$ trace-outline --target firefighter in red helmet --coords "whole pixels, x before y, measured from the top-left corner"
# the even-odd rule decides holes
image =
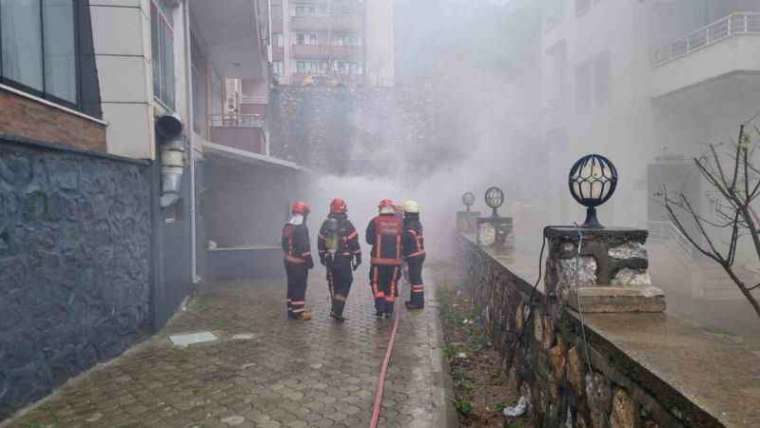
[[[372,246],[371,258],[370,281],[374,296],[376,313],[377,317],[391,317],[393,312],[395,300],[398,295],[398,281],[401,275],[402,249],[402,240],[403,226],[401,218],[397,214],[392,200],[385,199],[378,204],[379,214],[370,221],[366,231],[366,242]]]
[[[320,229],[318,240],[319,255],[321,264],[325,266],[327,271],[327,278],[332,304],[330,316],[338,322],[344,322],[343,312],[353,279],[353,270],[357,269],[361,263],[361,252],[357,232],[347,215],[347,204],[343,199],[335,198],[330,202],[330,211],[328,217],[323,223]]]
[[[295,202],[292,206],[290,219],[283,229],[282,234],[282,247],[284,251],[284,261],[287,278],[287,307],[289,319],[311,320],[311,313],[305,309],[305,298],[308,276],[308,272],[314,265],[310,250],[309,232],[305,222],[310,210],[308,204],[301,202]]]

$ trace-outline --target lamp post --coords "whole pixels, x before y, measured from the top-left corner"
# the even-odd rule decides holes
[[[471,208],[475,201],[475,195],[471,192],[467,192],[462,195],[462,203],[465,205],[467,213],[471,212]]]
[[[487,188],[484,196],[486,205],[492,209],[491,217],[479,217],[477,220],[477,243],[480,245],[488,246],[498,250],[506,249],[507,236],[512,232],[512,217],[501,217],[498,213],[498,208],[502,206],[505,200],[505,196],[503,190],[495,186]]]
[[[653,284],[648,270],[649,260],[646,245],[648,234],[647,230],[619,227],[603,227],[597,217],[596,208],[610,199],[616,190],[618,179],[618,173],[613,163],[605,157],[598,154],[590,154],[579,159],[570,170],[568,178],[569,190],[575,200],[587,208],[586,218],[582,226],[547,226],[543,231],[548,254],[544,288],[548,296],[554,296],[578,312],[599,313],[638,312],[663,312],[666,306],[664,292]]]
[[[461,201],[465,206],[465,211],[457,211],[457,230],[460,232],[469,234],[476,233],[477,220],[480,216],[480,212],[476,211],[470,211],[475,202],[475,195],[471,192],[468,191],[461,195]]]
[[[570,192],[576,201],[587,208],[587,215],[582,227],[587,228],[603,228],[597,217],[596,208],[610,199],[616,190],[618,179],[618,173],[613,163],[603,155],[591,154],[581,158],[572,166],[568,178]]]

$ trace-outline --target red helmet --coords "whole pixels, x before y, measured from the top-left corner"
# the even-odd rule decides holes
[[[381,213],[393,213],[395,210],[395,206],[392,200],[388,199],[383,199],[385,200],[380,201],[378,205],[378,208]]]
[[[331,201],[330,206],[330,214],[343,214],[347,212],[347,206],[346,202],[342,199],[340,198],[336,198]]]
[[[294,203],[293,203],[291,211],[293,215],[294,214],[306,215],[310,213],[310,208],[308,204],[304,202],[298,201]]]

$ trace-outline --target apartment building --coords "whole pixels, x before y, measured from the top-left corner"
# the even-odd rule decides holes
[[[739,123],[748,119],[760,108],[756,102],[760,88],[760,14],[760,3],[750,0],[664,0],[640,2],[616,2],[601,0],[545,0],[543,4],[543,22],[541,74],[543,122],[543,137],[552,169],[566,171],[575,159],[589,152],[604,153],[619,166],[621,178],[618,193],[627,196],[615,198],[602,209],[601,217],[618,224],[645,226],[648,220],[661,219],[663,214],[657,207],[651,189],[662,184],[649,182],[648,169],[651,164],[660,164],[662,159],[687,159],[703,153],[706,143],[735,139]],[[557,221],[583,217],[563,188],[556,196]]]
[[[358,84],[379,87],[394,86],[393,33],[393,2],[384,0],[271,0],[271,47],[272,69],[277,81],[284,85],[341,84],[347,85]]]
[[[230,265],[247,267],[240,275],[257,275],[274,266],[281,269],[278,231],[287,205],[302,174],[300,166],[267,156],[264,119],[260,116],[225,110],[227,80],[246,81],[267,88],[270,80],[266,44],[269,32],[267,2],[262,0],[6,0],[0,2],[0,267],[0,348],[17,350],[0,357],[4,366],[0,378],[0,420],[43,396],[73,376],[124,351],[147,332],[160,328],[199,282]],[[234,257],[242,257],[247,263],[234,263]]]

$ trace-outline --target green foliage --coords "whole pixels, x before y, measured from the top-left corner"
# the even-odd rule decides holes
[[[468,415],[472,412],[473,408],[472,403],[467,400],[459,399],[454,402],[454,404],[456,409],[460,414],[464,415]]]

